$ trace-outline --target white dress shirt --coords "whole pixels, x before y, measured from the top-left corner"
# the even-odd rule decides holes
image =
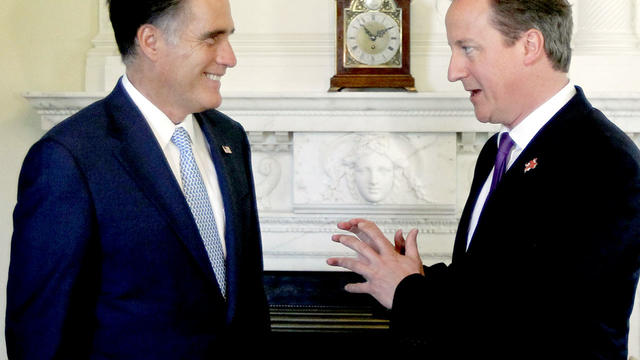
[[[225,212],[217,175],[210,153],[209,145],[197,121],[194,121],[193,115],[189,114],[180,124],[176,125],[159,109],[135,88],[125,74],[122,79],[123,86],[148,123],[165,156],[178,183],[183,187],[180,169],[180,155],[178,147],[170,141],[176,127],[183,127],[188,133],[192,141],[192,147],[194,156],[204,182],[210,200],[223,249],[226,256],[225,235]]]
[[[507,171],[537,133],[576,93],[575,86],[570,82],[565,86],[559,92],[531,113],[510,131],[503,126],[499,134],[509,131],[510,138],[515,142],[508,159],[506,170]],[[467,250],[475,232],[480,216],[489,193],[493,177],[494,169],[490,173],[481,190],[471,216],[467,240]]]

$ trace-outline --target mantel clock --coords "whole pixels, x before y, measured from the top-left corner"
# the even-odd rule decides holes
[[[410,91],[415,91],[415,82],[410,73],[410,0],[336,0],[337,4],[336,39],[336,75],[331,78],[331,86],[330,91],[338,91],[344,88],[403,88]]]

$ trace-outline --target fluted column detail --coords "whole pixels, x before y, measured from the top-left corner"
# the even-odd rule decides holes
[[[114,81],[123,71],[123,67],[120,61],[112,27],[109,18],[108,8],[105,0],[96,0],[98,3],[98,33],[92,40],[93,47],[88,51],[85,73],[85,90],[92,92],[110,91],[113,86]]]
[[[574,12],[577,21],[574,48],[579,53],[640,52],[638,37],[635,24],[637,0],[581,0],[574,2]]]

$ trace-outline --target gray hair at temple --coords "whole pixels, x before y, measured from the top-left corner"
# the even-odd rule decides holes
[[[170,42],[175,44],[177,41],[179,25],[182,25],[185,17],[184,4],[187,0],[136,0],[132,1],[124,0],[106,0],[109,7],[110,18],[114,31],[116,41],[124,63],[129,65],[137,53],[137,32],[140,26],[147,24],[153,25],[160,29]]]
[[[507,45],[513,45],[521,37],[523,33],[531,29],[537,29],[544,35],[545,51],[555,70],[565,72],[569,71],[571,59],[571,40],[573,28],[572,9],[567,0],[489,0],[493,11],[492,20],[495,27],[505,38]]]

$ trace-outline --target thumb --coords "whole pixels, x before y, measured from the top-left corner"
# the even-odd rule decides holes
[[[417,244],[417,240],[418,230],[413,228],[408,234],[405,243],[405,254],[409,257],[422,263],[420,258]]]

